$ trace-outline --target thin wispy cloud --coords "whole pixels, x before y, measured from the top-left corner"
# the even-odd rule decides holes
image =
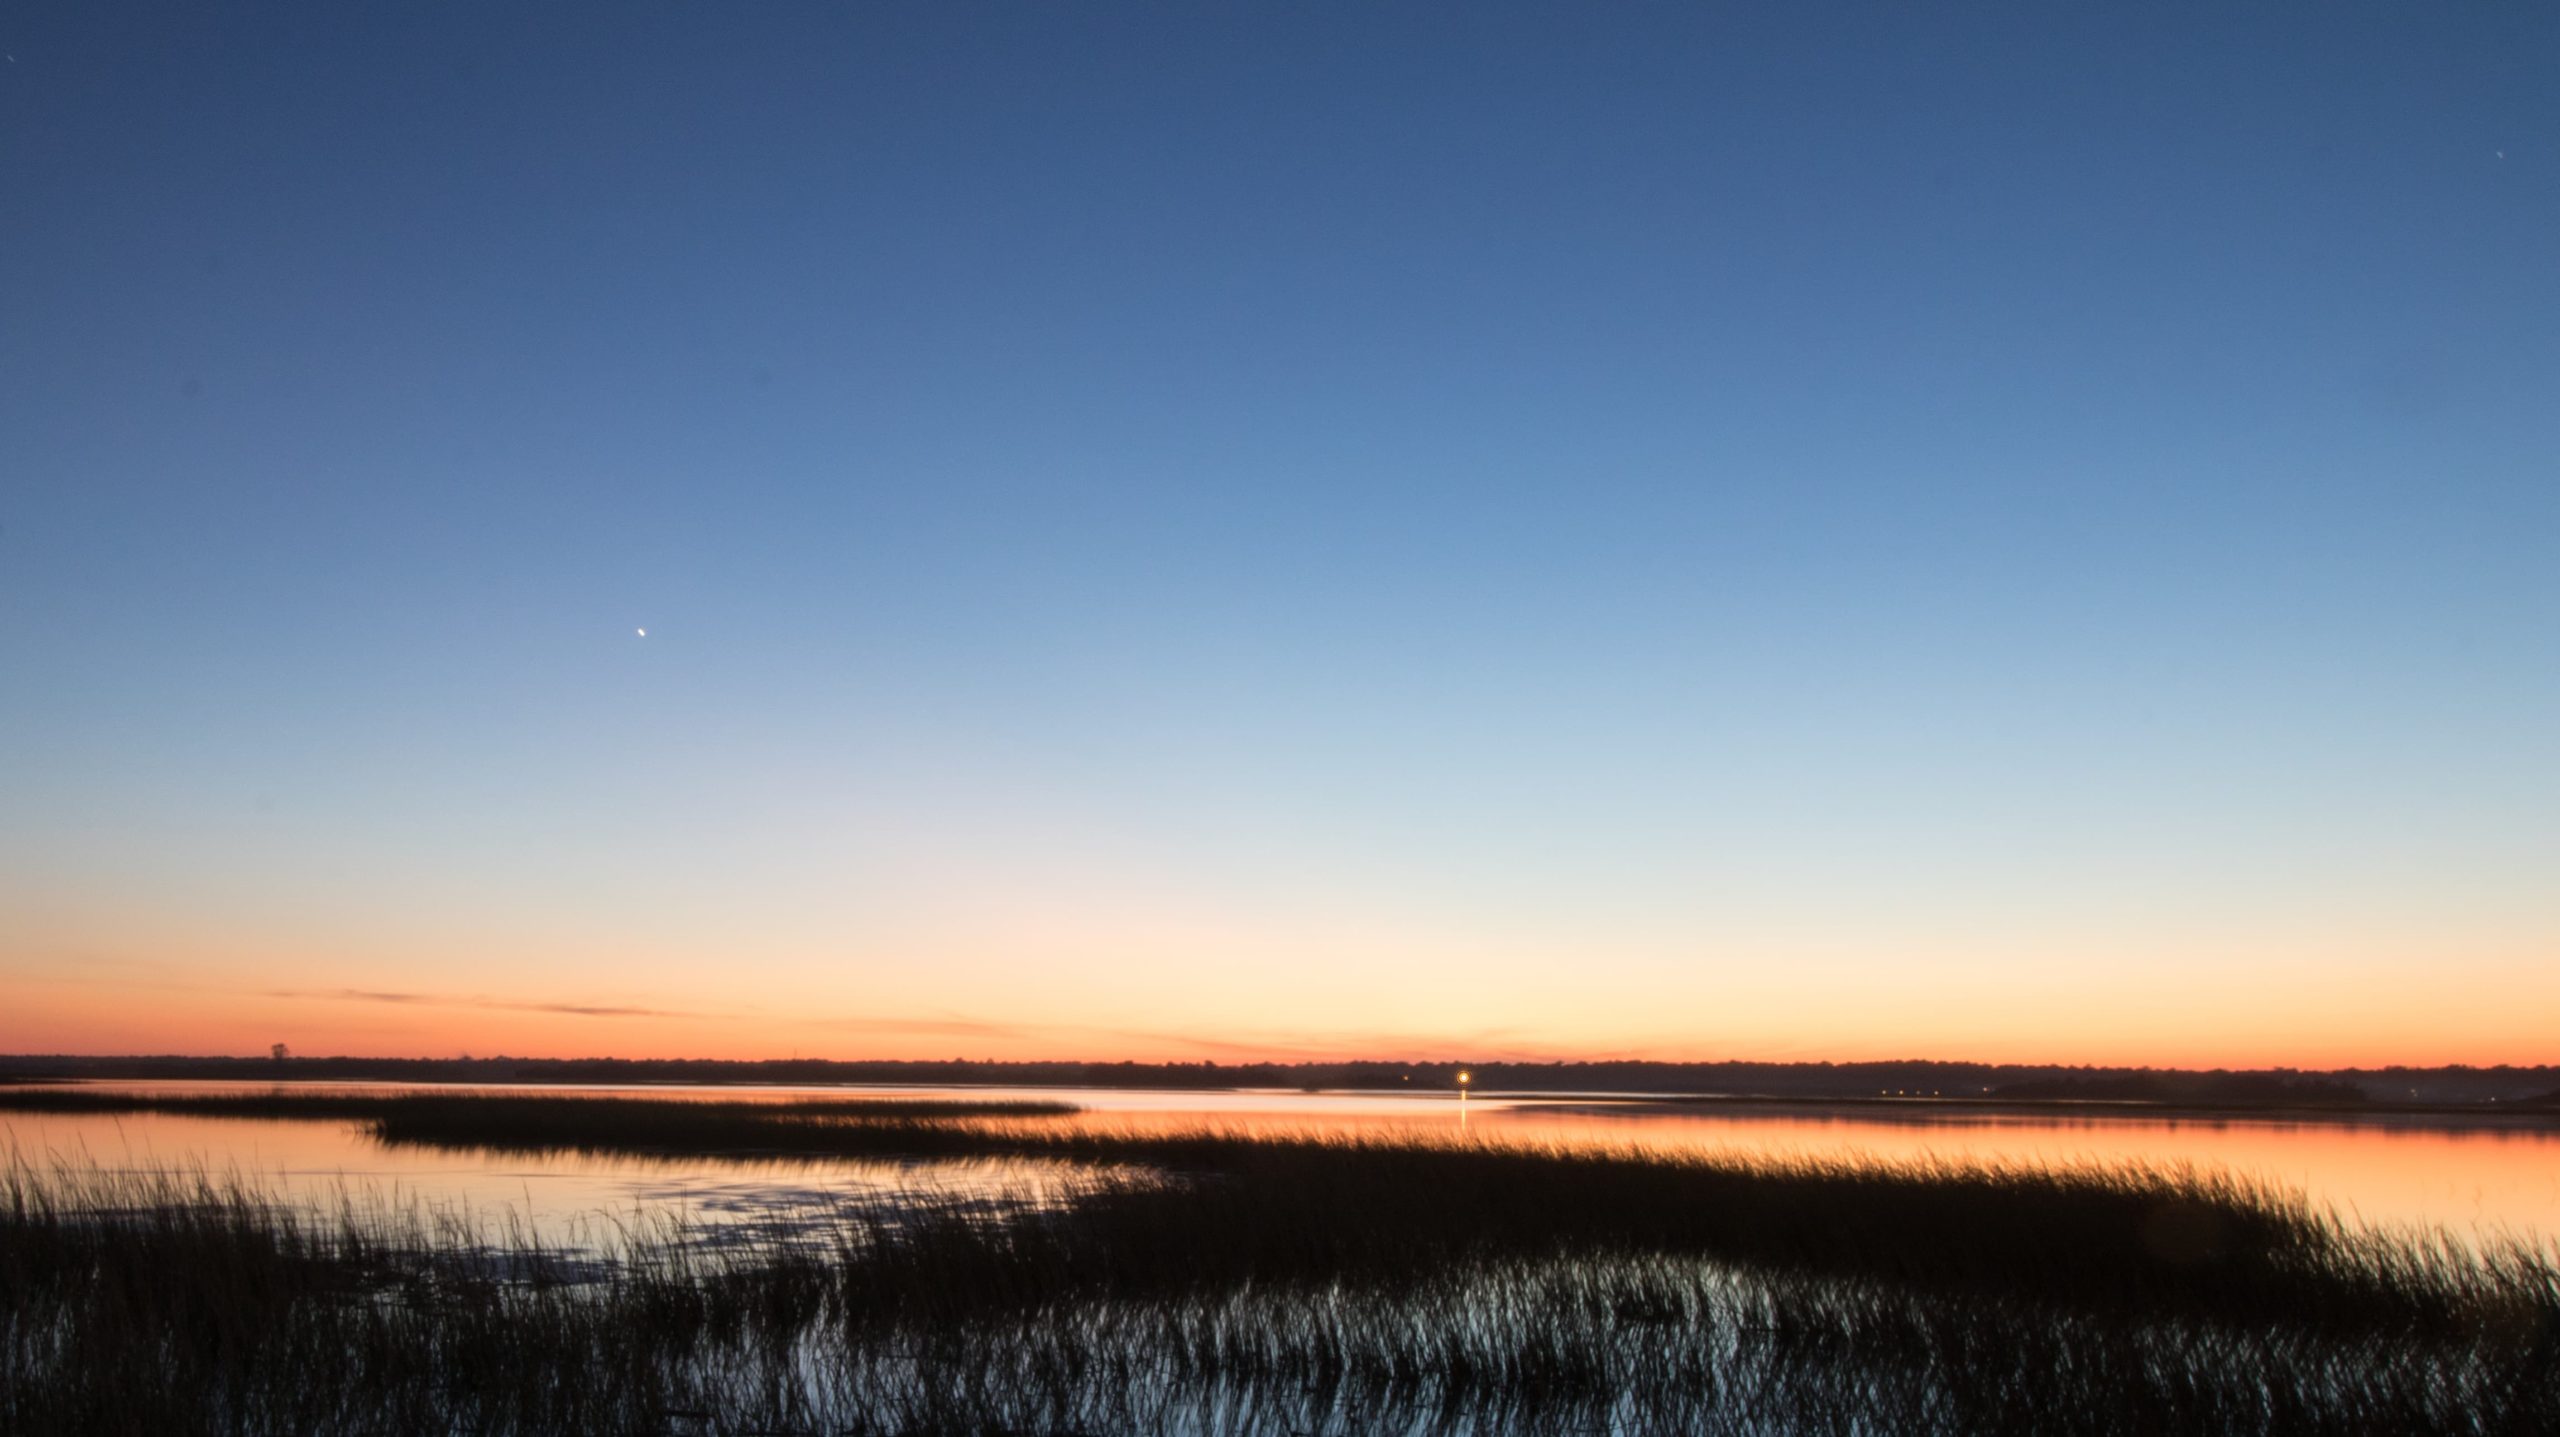
[[[853,1037],[932,1038],[1049,1047],[1048,1057],[1071,1061],[1141,1046],[1159,1053],[1230,1062],[1350,1061],[1389,1058],[1420,1060],[1545,1061],[1570,1057],[1605,1058],[1623,1055],[1575,1050],[1529,1038],[1512,1029],[1487,1029],[1460,1033],[1372,1031],[1322,1034],[1296,1031],[1204,1032],[1075,1024],[1050,1024],[982,1018],[960,1012],[924,1015],[852,1015],[798,1019],[795,1024]],[[319,990],[269,990],[264,996],[283,999],[554,1014],[603,1019],[743,1019],[744,1014],[624,1005],[510,1000],[480,995],[352,988]]]
[[[560,1014],[596,1018],[683,1018],[711,1016],[697,1011],[613,1005],[509,1001],[480,996],[355,989],[318,990],[271,990],[263,996],[286,999],[445,1007]]]
[[[1525,1041],[1514,1030],[1420,1033],[1195,1032],[1097,1025],[1022,1023],[948,1014],[925,1017],[853,1016],[807,1020],[832,1032],[897,1037],[943,1037],[1052,1045],[1054,1058],[1072,1060],[1099,1052],[1123,1053],[1132,1046],[1223,1061],[1331,1061],[1386,1058],[1442,1058],[1542,1060],[1565,1056],[1565,1050]]]
[[[912,1018],[880,1016],[857,1016],[809,1020],[816,1025],[837,1031],[860,1032],[896,1036],[943,1036],[959,1038],[1017,1039],[1059,1034],[1077,1030],[1058,1026],[1017,1024],[958,1016]]]
[[[1216,1035],[1127,1029],[1096,1029],[1091,1032],[1117,1041],[1178,1045],[1203,1057],[1249,1061],[1454,1060],[1510,1060],[1541,1061],[1566,1056],[1566,1049],[1524,1041],[1511,1030],[1485,1030],[1462,1033],[1358,1032],[1354,1033],[1252,1032]]]

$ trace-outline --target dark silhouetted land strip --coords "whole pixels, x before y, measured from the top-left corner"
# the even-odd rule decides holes
[[[1505,1062],[1096,1063],[1090,1062],[615,1059],[129,1056],[0,1056],[0,1082],[91,1079],[386,1082],[564,1085],[970,1086],[1405,1091],[1450,1090],[1460,1070],[1472,1070],[1478,1091],[1530,1094],[1616,1094],[1763,1099],[2031,1101],[2225,1110],[2358,1111],[2497,1109],[2560,1092],[2560,1067],[2466,1067],[2227,1071],[1913,1061],[1839,1063]]]

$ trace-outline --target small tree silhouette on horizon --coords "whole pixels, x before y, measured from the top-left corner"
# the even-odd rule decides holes
[[[279,1063],[284,1061],[290,1056],[288,1046],[284,1043],[278,1042],[271,1045],[270,1054],[271,1060]]]

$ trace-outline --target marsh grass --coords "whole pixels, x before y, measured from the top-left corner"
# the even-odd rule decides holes
[[[2550,1431],[2560,1422],[2560,1267],[2549,1252],[2349,1229],[2290,1195],[2212,1175],[2160,1169],[2053,1170],[1796,1163],[1419,1138],[1086,1128],[1015,1114],[890,1114],[629,1100],[407,1097],[350,1116],[395,1141],[593,1151],[963,1152],[1090,1163],[1070,1202],[1034,1211],[922,1200],[844,1202],[821,1222],[717,1242],[675,1215],[634,1218],[599,1257],[474,1220],[355,1197],[321,1212],[284,1203],[237,1178],[169,1171],[120,1174],[15,1161],[0,1171],[0,1430],[23,1432],[1233,1433],[1410,1432]]]

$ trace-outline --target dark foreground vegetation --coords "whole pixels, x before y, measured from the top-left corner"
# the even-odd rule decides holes
[[[2560,1268],[2549,1254],[2352,1231],[2282,1195],[2198,1174],[1778,1165],[1696,1155],[1544,1150],[1450,1139],[1294,1137],[1100,1127],[1051,1112],[907,1111],[879,1103],[699,1103],[508,1096],[291,1094],[266,1100],[369,1126],[385,1141],[528,1151],[1038,1157],[1092,1165],[1073,1202],[1010,1212],[958,1201],[846,1204],[829,1220],[737,1245],[672,1221],[636,1223],[599,1251],[566,1251],[429,1212],[357,1205],[316,1216],[202,1175],[65,1173],[19,1159],[0,1179],[0,1432],[1065,1433],[2544,1432],[2560,1429]]]

